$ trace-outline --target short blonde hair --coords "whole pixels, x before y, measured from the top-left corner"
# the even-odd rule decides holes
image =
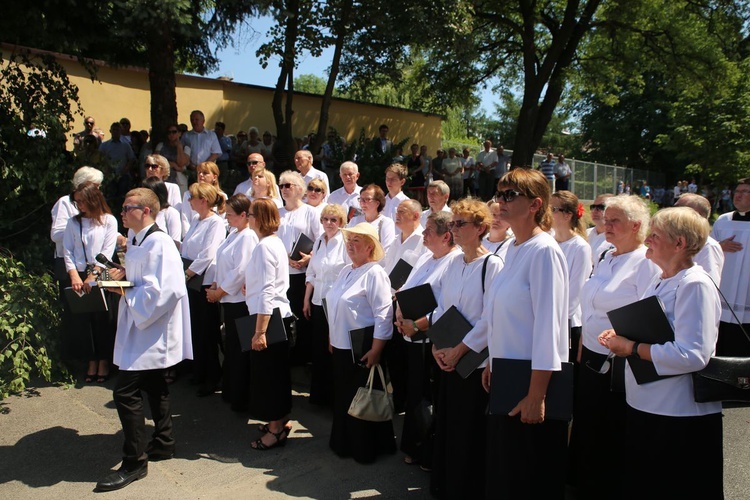
[[[170,167],[169,162],[165,157],[159,154],[151,154],[145,158],[145,163],[148,164],[150,163],[159,165],[160,169],[160,178],[165,181],[169,176],[171,171]]]
[[[639,229],[636,235],[636,239],[640,243],[644,242],[648,232],[650,216],[649,209],[645,202],[639,197],[626,194],[619,195],[610,197],[605,200],[605,216],[608,209],[613,208],[622,211],[630,222],[640,223]]]
[[[465,217],[477,225],[484,225],[485,229],[480,236],[480,240],[489,232],[492,221],[491,213],[486,203],[479,199],[467,197],[456,201],[451,204],[450,208],[453,214]]]
[[[195,182],[189,188],[191,198],[205,199],[207,201],[209,208],[216,207],[219,214],[221,214],[225,212],[226,201],[222,192],[217,187],[210,184]]]
[[[279,190],[276,182],[276,178],[274,174],[270,171],[264,168],[256,168],[253,172],[251,176],[251,182],[253,177],[259,175],[263,175],[266,181],[268,187],[268,191],[267,196],[271,198],[279,198]],[[251,196],[255,197],[256,195],[254,185],[251,189]]]
[[[307,186],[308,188],[311,186],[314,188],[319,188],[323,190],[323,196],[326,196],[328,193],[325,182],[321,179],[319,178],[315,178],[310,181]]]
[[[706,218],[703,217],[693,209],[689,207],[670,207],[658,211],[651,219],[650,226],[664,232],[670,240],[674,242],[681,237],[685,239],[685,250],[688,256],[692,257],[698,253],[703,247],[710,232],[710,226]]]
[[[324,206],[321,212],[321,218],[325,216],[330,217],[336,217],[339,222],[339,226],[342,227],[346,225],[347,221],[347,215],[346,211],[343,206],[336,204],[328,204]]]

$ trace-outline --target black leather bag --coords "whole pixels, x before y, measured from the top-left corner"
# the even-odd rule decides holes
[[[693,373],[694,395],[695,401],[700,403],[711,402],[750,402],[750,358],[732,357],[712,357],[707,365],[703,370]]]

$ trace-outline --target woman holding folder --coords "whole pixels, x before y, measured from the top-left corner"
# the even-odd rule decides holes
[[[543,174],[532,169],[515,169],[503,175],[498,183],[498,201],[500,205],[500,216],[509,223],[514,235],[510,241],[503,270],[488,286],[483,305],[484,312],[475,330],[485,332],[492,363],[505,359],[530,361],[530,383],[509,379],[492,381],[492,364],[488,364],[483,373],[482,382],[488,392],[502,390],[504,386],[522,384],[518,393],[523,394],[508,414],[489,416],[487,430],[487,498],[564,498],[567,449],[568,421],[547,419],[545,412],[548,385],[553,372],[562,370],[562,362],[568,361],[568,276],[565,258],[556,241],[548,232],[552,221],[550,206],[550,186]]]
[[[421,435],[420,423],[416,420],[422,400],[435,404],[439,371],[432,353],[432,347],[428,337],[423,334],[429,326],[430,322],[427,314],[417,317],[403,317],[400,307],[397,302],[396,326],[406,342],[407,360],[407,386],[406,407],[400,449],[405,453],[404,462],[408,464],[417,464],[426,469],[432,469],[433,442],[432,435]],[[428,216],[426,226],[422,234],[424,245],[429,251],[418,260],[401,290],[408,290],[420,285],[429,284],[436,301],[441,295],[441,278],[452,257],[460,251],[456,246],[448,226],[452,219],[452,214],[447,212],[434,212]]]
[[[697,403],[694,399],[691,373],[703,369],[715,351],[721,308],[720,296],[715,285],[705,271],[692,260],[704,245],[710,230],[707,220],[688,207],[675,207],[661,210],[652,217],[650,234],[646,239],[646,257],[659,266],[663,272],[646,290],[642,297],[656,296],[662,301],[667,318],[674,329],[674,341],[659,344],[639,343],[618,335],[614,330],[606,330],[599,337],[600,344],[619,357],[630,356],[652,362],[658,374],[669,377],[638,385],[628,362],[625,369],[625,385],[627,404],[625,427],[609,430],[624,437],[623,453],[625,466],[620,470],[633,479],[624,483],[624,498],[686,498],[723,499],[723,446],[721,402]]]
[[[483,332],[471,330],[455,347],[439,350],[433,345],[432,350],[434,358],[441,371],[438,384],[439,390],[436,406],[436,426],[431,484],[431,492],[440,498],[483,498],[485,489],[486,413],[488,398],[481,384],[481,374],[486,362],[479,364],[466,379],[456,372],[456,366],[469,351],[480,353],[487,347],[487,337]],[[482,313],[483,302],[482,298],[503,266],[503,261],[489,252],[483,245],[483,238],[490,230],[491,218],[488,206],[479,199],[466,198],[451,204],[452,220],[448,223],[454,242],[464,251],[453,255],[440,279],[441,291],[437,308],[432,318],[433,324],[453,306],[472,325],[476,324]],[[421,319],[417,325],[420,329],[428,329]]]
[[[604,226],[606,241],[613,246],[601,257],[592,274],[581,290],[582,324],[581,342],[578,350],[579,364],[570,447],[570,483],[576,487],[580,498],[598,498],[605,489],[615,498],[620,498],[622,484],[592,472],[600,463],[601,443],[607,440],[614,450],[621,450],[625,443],[622,435],[612,436],[611,429],[624,427],[626,407],[623,380],[624,366],[608,360],[609,351],[597,341],[597,337],[602,331],[612,328],[607,312],[639,300],[659,271],[657,266],[646,258],[646,248],[643,244],[648,229],[649,211],[645,203],[637,196],[619,195],[605,199]],[[618,470],[622,465],[622,453],[611,453],[608,459]]]
[[[287,294],[289,287],[289,262],[288,253],[283,243],[276,233],[280,223],[279,213],[274,202],[269,199],[259,199],[252,203],[249,215],[250,227],[256,234],[259,240],[245,273],[245,298],[248,314],[257,316],[253,334],[250,360],[252,387],[250,402],[250,412],[253,417],[268,422],[260,427],[263,435],[250,445],[253,449],[263,451],[285,445],[292,426],[288,424],[292,405],[290,368],[289,361],[289,340],[279,340],[279,331],[268,331],[275,308],[283,320],[287,335],[291,335],[293,317]]]
[[[351,262],[343,268],[326,296],[330,329],[330,343],[333,360],[334,382],[333,420],[329,446],[340,457],[351,457],[359,463],[373,463],[380,454],[396,452],[396,445],[392,422],[372,422],[358,419],[348,415],[348,409],[359,387],[365,386],[371,367],[379,364],[383,348],[392,335],[393,327],[391,323],[393,315],[390,283],[386,272],[378,263],[384,256],[384,251],[379,241],[376,229],[366,221],[351,228],[343,228],[347,253]],[[372,348],[356,360],[353,352],[350,331],[372,328]]]

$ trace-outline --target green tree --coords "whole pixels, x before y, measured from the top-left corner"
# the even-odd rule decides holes
[[[294,78],[294,87],[297,92],[307,93],[321,95],[325,92],[326,84],[326,79],[323,78],[316,75],[308,74],[303,74]]]

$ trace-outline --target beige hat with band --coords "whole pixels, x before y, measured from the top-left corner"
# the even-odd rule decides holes
[[[377,262],[383,259],[385,255],[383,248],[379,240],[379,236],[376,228],[369,223],[365,222],[361,222],[354,226],[349,228],[342,228],[341,230],[344,235],[348,236],[351,234],[356,234],[366,236],[372,241],[374,248],[372,257],[373,261]]]

